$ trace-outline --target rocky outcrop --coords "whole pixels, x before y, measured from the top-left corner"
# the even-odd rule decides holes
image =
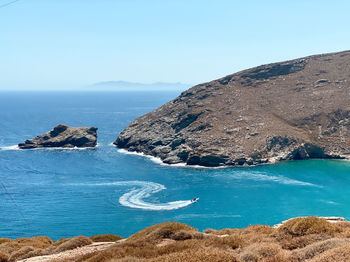
[[[265,65],[235,73],[214,81],[195,86],[184,92],[180,96],[157,109],[135,120],[122,132],[114,143],[120,148],[140,152],[160,158],[166,163],[173,164],[182,162],[192,165],[214,166],[231,165],[252,165],[277,161],[316,158],[341,158],[350,156],[350,50],[345,52],[319,55],[278,63]]]
[[[95,147],[97,144],[97,127],[70,127],[66,125],[58,124],[60,125],[55,126],[54,129],[44,134],[32,139],[27,140],[23,143],[18,144],[19,148],[23,149],[46,148],[46,147],[65,148],[72,148],[76,147],[80,148],[91,147]]]

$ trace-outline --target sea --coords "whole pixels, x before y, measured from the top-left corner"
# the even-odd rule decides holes
[[[0,92],[0,237],[14,238],[46,235],[55,240],[78,235],[88,236],[109,233],[127,237],[144,228],[161,222],[174,221],[188,224],[200,230],[208,229],[240,228],[255,224],[273,225],[292,217],[301,216],[340,216],[350,219],[350,162],[345,160],[314,160],[281,162],[277,164],[250,167],[209,168],[164,165],[157,159],[137,154],[130,154],[116,148],[112,143],[121,131],[136,118],[153,110],[179,95],[179,92],[77,92]],[[20,150],[16,148],[17,144],[50,130],[59,123],[75,126],[98,126],[98,147],[91,149],[52,149]],[[191,199],[199,197],[199,201],[191,203]]]

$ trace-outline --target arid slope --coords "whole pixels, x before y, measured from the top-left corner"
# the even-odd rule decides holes
[[[214,81],[195,86],[184,92],[180,96],[157,109],[135,120],[122,132],[114,143],[117,147],[159,157],[166,163],[172,164],[184,162],[190,165],[216,166],[225,165],[250,165],[284,160],[318,158],[342,158],[350,155],[350,50],[345,52],[317,55],[284,62],[265,65],[239,72]]]

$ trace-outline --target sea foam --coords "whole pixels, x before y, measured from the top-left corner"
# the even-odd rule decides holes
[[[216,169],[227,168],[230,166],[211,167],[202,166],[198,165],[188,165],[185,163],[170,164],[164,163],[161,159],[161,158],[145,154],[141,152],[130,151],[123,149],[118,149],[118,152],[124,154],[142,156],[140,157],[145,157],[149,159],[153,162],[160,165],[164,166],[175,167],[182,167],[195,168],[199,168]],[[113,143],[112,145],[114,146]]]
[[[304,186],[319,187],[323,187],[318,185],[317,185],[307,182],[293,179],[283,176],[274,176],[266,174],[262,172],[236,172],[233,174],[229,175],[230,178],[237,179],[244,179],[258,181],[267,181],[288,185]]]
[[[57,147],[43,147],[39,148],[23,149],[19,148],[19,146],[18,145],[6,146],[2,146],[1,145],[0,150],[4,151],[15,150],[27,151],[28,150],[89,150],[94,149],[100,146],[97,142],[97,145],[94,147],[75,147],[71,148]]]

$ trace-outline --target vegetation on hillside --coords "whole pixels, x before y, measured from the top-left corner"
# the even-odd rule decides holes
[[[36,256],[55,254],[71,250],[77,250],[83,246],[88,246],[94,242],[114,242],[104,249],[87,253],[79,252],[73,257],[66,258],[61,256],[49,261],[67,262],[71,261],[106,262],[158,262],[183,261],[190,262],[221,261],[232,261],[253,262],[257,261],[272,262],[325,261],[350,261],[350,222],[331,223],[322,218],[312,217],[291,219],[277,228],[260,225],[251,226],[241,229],[228,229],[216,230],[210,229],[200,232],[196,229],[185,224],[174,222],[164,223],[152,226],[138,232],[126,239],[113,235],[101,235],[88,238],[81,236],[69,239],[62,239],[55,242],[46,237],[24,238],[14,240],[0,239],[0,262],[13,261]]]

